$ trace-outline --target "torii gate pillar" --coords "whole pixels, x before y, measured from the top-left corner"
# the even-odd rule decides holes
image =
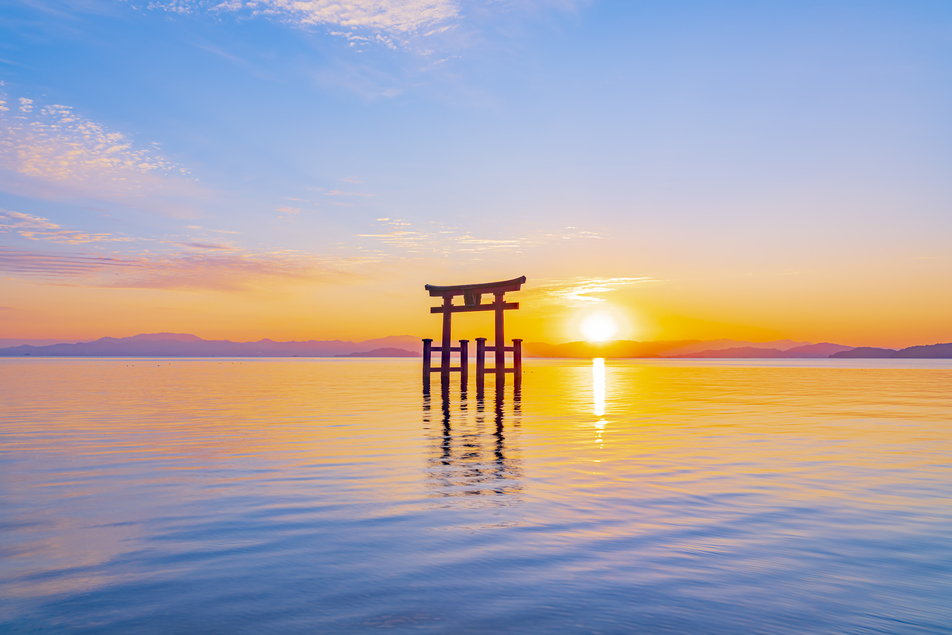
[[[495,340],[494,344],[495,358],[495,370],[497,386],[504,386],[505,382],[505,342],[504,305],[504,292],[496,292],[494,295],[495,299],[494,303],[495,319]]]

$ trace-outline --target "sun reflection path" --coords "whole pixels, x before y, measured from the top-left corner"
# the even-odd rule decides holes
[[[596,429],[596,442],[599,448],[603,448],[604,441],[603,437],[603,433],[606,423],[604,418],[605,410],[606,388],[606,383],[605,362],[604,358],[593,358],[593,389],[594,415],[601,418],[594,424]],[[601,462],[599,459],[594,462]]]
[[[605,410],[606,381],[605,376],[605,362],[604,358],[595,358],[593,361],[593,386],[594,408],[594,414],[599,417],[604,416]]]

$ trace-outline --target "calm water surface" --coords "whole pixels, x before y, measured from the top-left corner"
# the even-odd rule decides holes
[[[2,359],[0,368],[0,631],[118,633],[344,633],[377,631],[459,633],[952,633],[952,364],[946,361],[818,362],[529,361],[520,397],[509,386],[498,401],[491,385],[485,399],[421,395],[418,360],[334,360]]]

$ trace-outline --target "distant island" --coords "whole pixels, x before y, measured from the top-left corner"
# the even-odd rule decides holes
[[[344,354],[338,354],[334,357],[374,357],[378,358],[399,357],[422,357],[422,353],[391,347],[384,347],[369,351],[355,352]]]
[[[408,335],[387,337],[357,342],[337,340],[316,340],[280,342],[268,339],[251,342],[234,342],[227,340],[206,340],[191,334],[155,333],[122,338],[103,337],[94,341],[37,345],[25,344],[0,348],[0,357],[36,356],[41,357],[421,357],[421,338]],[[781,340],[769,342],[750,342],[722,339],[718,340],[637,341],[623,340],[602,343],[576,342],[554,344],[526,342],[523,346],[524,356],[550,358],[595,358],[754,359],[952,359],[952,343],[947,343],[896,349],[850,346],[832,343],[816,343]]]

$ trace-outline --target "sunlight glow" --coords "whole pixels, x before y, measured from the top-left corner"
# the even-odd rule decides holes
[[[611,314],[604,312],[600,312],[591,314],[584,319],[580,327],[583,337],[590,342],[602,342],[607,341],[614,337],[619,329],[617,321]]]

